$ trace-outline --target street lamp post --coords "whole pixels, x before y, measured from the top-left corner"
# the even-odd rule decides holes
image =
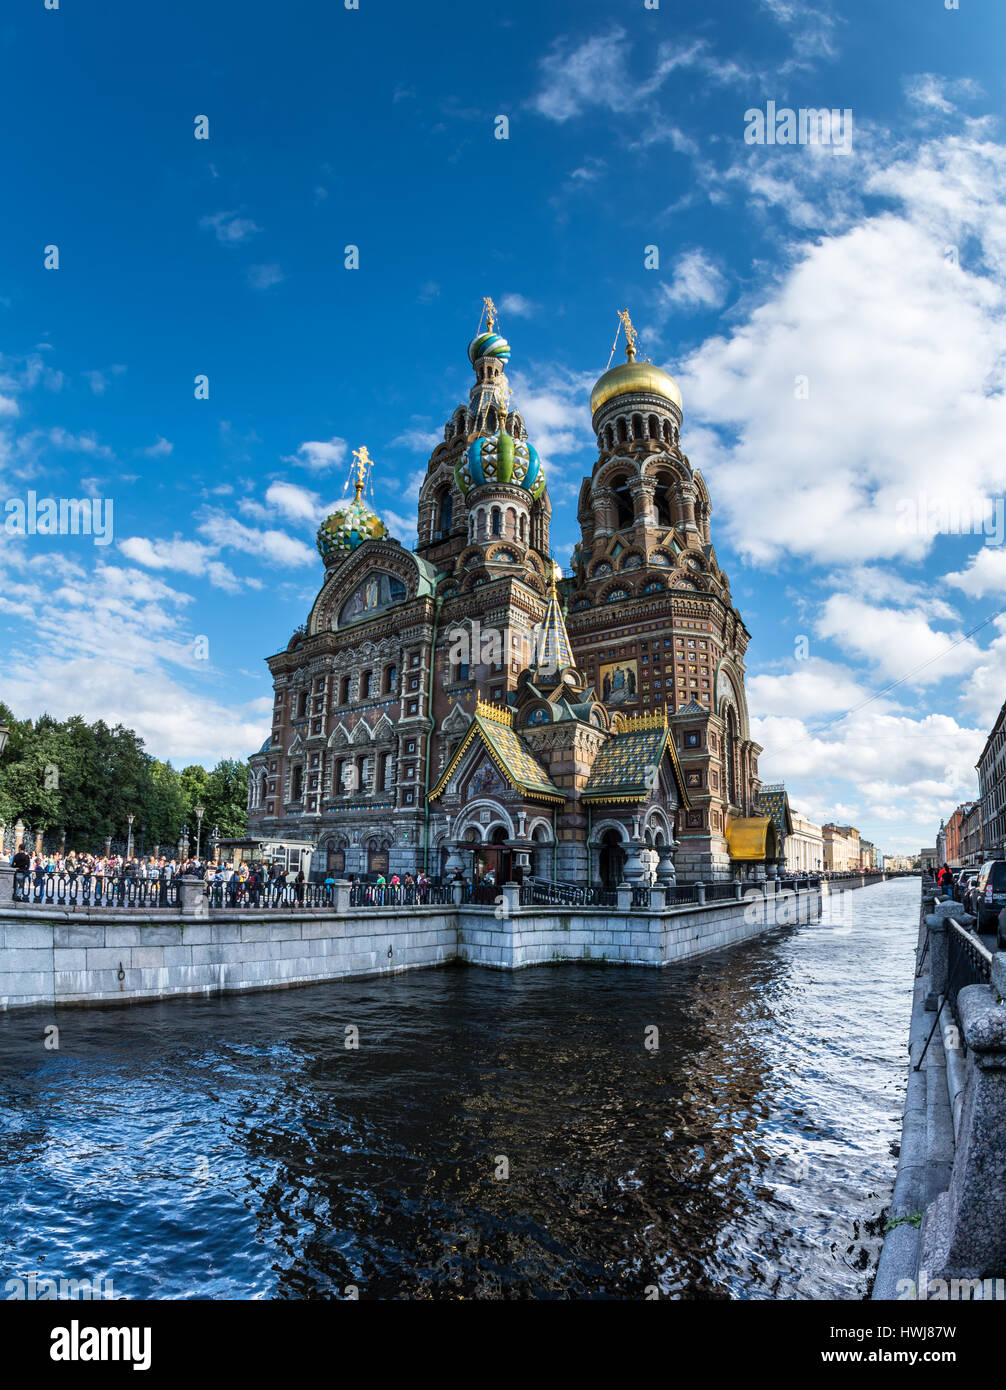
[[[136,813],[130,812],[127,816],[128,827],[126,856],[127,860],[131,860],[134,856],[133,831],[133,825]]]
[[[181,830],[178,849],[180,858],[187,859],[189,843],[189,829],[186,823]]]
[[[197,818],[197,832],[196,859],[200,859],[201,833],[201,824],[205,811],[205,807],[200,803],[194,807],[195,814]]]

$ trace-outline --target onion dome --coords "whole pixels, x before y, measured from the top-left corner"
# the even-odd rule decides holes
[[[335,511],[322,522],[317,534],[317,547],[326,565],[336,563],[366,541],[385,539],[389,534],[388,529],[376,514],[363,502],[363,492],[368,469],[371,461],[365,447],[354,452],[357,473],[354,499],[346,506]]]
[[[536,500],[545,491],[545,474],[538,451],[527,440],[516,440],[503,430],[493,434],[476,438],[458,460],[455,469],[455,481],[462,494],[466,496],[470,489],[489,483],[499,483],[522,487]]]
[[[498,359],[504,363],[509,360],[511,351],[508,341],[490,328],[490,331],[480,333],[470,343],[468,349],[469,359],[474,366],[479,359],[488,357]]]
[[[620,312],[619,316],[625,326],[627,341],[625,362],[605,372],[596,383],[592,391],[590,401],[591,415],[595,414],[607,402],[620,396],[640,393],[659,396],[673,403],[680,411],[682,407],[682,397],[676,382],[667,372],[649,361],[636,362],[636,335],[626,310]]]

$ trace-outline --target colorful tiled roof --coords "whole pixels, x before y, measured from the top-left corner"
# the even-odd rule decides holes
[[[621,728],[609,737],[597,756],[582,795],[584,800],[612,802],[625,801],[636,802],[648,799],[656,784],[657,770],[666,751],[670,757],[681,803],[686,809],[689,803],[673,743],[670,739],[665,717],[661,714],[620,719]]]
[[[561,804],[567,798],[551,780],[542,764],[530,751],[512,725],[512,711],[480,701],[467,733],[436,786],[430,792],[430,800],[440,797],[475,737],[480,738],[498,769],[511,786],[532,798]]]
[[[758,795],[758,808],[761,814],[770,816],[774,822],[780,845],[784,838],[793,832],[792,822],[787,793],[784,786],[780,785],[770,789],[760,788]]]

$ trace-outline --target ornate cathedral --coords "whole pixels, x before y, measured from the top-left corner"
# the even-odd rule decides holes
[[[500,883],[529,877],[575,886],[745,878],[774,866],[778,852],[772,822],[758,808],[758,747],[750,736],[744,686],[744,656],[749,637],[711,543],[708,488],[681,449],[682,397],[670,374],[637,356],[635,332],[625,312],[626,359],[600,376],[590,397],[597,456],[579,491],[579,537],[566,575],[550,556],[552,510],[545,470],[505,377],[511,350],[486,300],[487,318],[467,350],[475,377],[467,401],[454,409],[430,458],[419,496],[417,546],[413,552],[392,537],[366,501],[371,463],[365,448],[355,451],[355,497],[321,523],[317,542],[326,573],[306,624],[269,663],[275,694],[271,734],[249,763],[249,841],[259,853],[309,865],[313,877],[417,873]]]

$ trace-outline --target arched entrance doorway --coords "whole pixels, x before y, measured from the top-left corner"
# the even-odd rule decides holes
[[[476,844],[473,854],[473,882],[491,886],[521,881],[522,871],[516,864],[514,851],[506,847],[505,842],[509,837],[507,828],[498,824],[490,833],[488,841]]]
[[[619,833],[613,829],[608,829],[603,834],[600,845],[599,870],[602,887],[606,889],[614,889],[621,882],[625,860],[625,853]]]

